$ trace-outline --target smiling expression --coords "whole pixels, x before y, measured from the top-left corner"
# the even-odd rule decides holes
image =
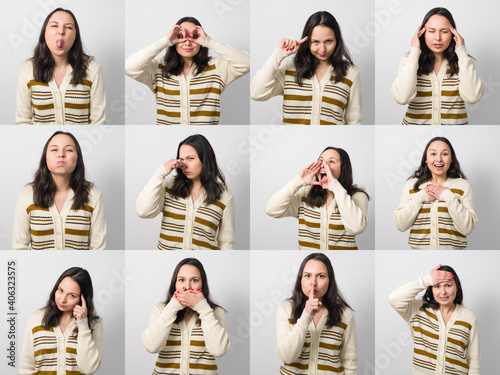
[[[335,179],[339,179],[341,172],[341,159],[339,154],[336,150],[332,149],[328,149],[322,153],[319,159],[321,161],[325,161]],[[326,182],[328,178],[325,170],[322,166],[317,176],[319,182]]]
[[[430,50],[436,54],[440,54],[444,52],[449,46],[452,40],[453,35],[450,29],[451,24],[449,20],[445,17],[440,15],[433,15],[429,19],[425,25],[426,29],[424,34],[425,42],[427,46]]]
[[[67,312],[72,313],[75,306],[80,303],[80,298],[81,290],[79,284],[75,282],[72,278],[68,276],[63,279],[60,283],[55,293],[55,301],[59,310],[63,312]]]
[[[175,287],[176,291],[184,290],[182,288],[189,289],[194,289],[194,290],[198,289],[202,290],[203,284],[202,286],[202,281],[200,272],[197,267],[193,266],[194,265],[184,264],[179,270],[177,275]]]
[[[63,134],[58,134],[51,139],[47,148],[46,159],[47,166],[50,172],[54,175],[67,175],[73,173],[76,167],[78,157],[75,144],[73,140],[70,136]]]
[[[302,274],[301,285],[302,291],[305,295],[309,297],[311,289],[314,289],[314,297],[319,299],[321,301],[324,295],[328,292],[329,280],[328,272],[327,268],[323,262],[314,259],[310,259],[305,265]]]
[[[193,41],[190,37],[192,35],[193,29],[197,26],[193,23],[189,22],[184,22],[180,24],[187,32],[187,39],[184,41],[176,44],[175,47],[180,56],[186,58],[193,58],[200,50],[201,46]]]
[[[320,61],[327,61],[333,53],[335,49],[336,45],[336,40],[334,31],[331,28],[324,26],[319,25],[314,27],[312,31],[309,43],[310,51],[314,57]]]
[[[76,37],[76,30],[74,18],[69,13],[62,11],[58,11],[52,15],[47,24],[45,31],[45,41],[53,57],[62,57],[67,56],[75,41]]]
[[[451,151],[449,147],[445,142],[441,141],[433,141],[429,146],[427,150],[425,163],[426,163],[433,176],[446,177],[449,169],[452,162],[452,158]]]

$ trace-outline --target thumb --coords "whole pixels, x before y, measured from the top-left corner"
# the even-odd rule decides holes
[[[435,271],[439,270],[439,268],[443,265],[440,264],[434,268],[432,269],[435,270],[437,270]]]

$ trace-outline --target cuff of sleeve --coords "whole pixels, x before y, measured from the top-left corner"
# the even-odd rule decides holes
[[[201,300],[199,303],[194,306],[193,310],[199,313],[203,311],[205,309],[211,309],[209,304],[208,303],[206,299]]]
[[[157,179],[163,181],[168,174],[163,164],[155,171],[154,175]]]
[[[429,274],[423,278],[424,283],[426,286],[430,286],[434,285],[434,283],[432,279],[432,276]]]
[[[210,49],[213,49],[212,46],[213,45],[215,41],[208,35],[206,35],[206,39],[203,45],[203,47],[206,47]]]
[[[278,64],[278,66],[281,62],[283,60],[288,56],[282,49],[278,48],[276,48],[272,54],[271,56]]]
[[[167,311],[169,315],[170,314],[175,314],[179,311],[183,309],[183,307],[180,302],[176,299],[175,298],[171,298],[171,299],[164,309],[163,312]]]
[[[84,318],[86,319],[76,320],[76,323],[79,330],[83,330],[86,329],[86,330],[90,329],[89,326],[88,322],[88,318]]]
[[[426,188],[422,189],[417,193],[414,196],[419,203],[424,203],[428,197],[425,189]]]
[[[304,324],[307,326],[313,319],[313,315],[309,315],[304,309],[297,323],[298,325],[299,323],[299,322]]]
[[[329,190],[335,193],[339,191],[339,189],[345,190],[338,180],[337,179],[333,179],[330,183],[328,187]]]
[[[164,48],[162,49],[167,48],[173,45],[171,41],[170,40],[166,34],[163,38],[158,41],[158,44],[162,46]]]
[[[460,60],[462,58],[467,58],[468,56],[465,45],[463,46],[459,46],[461,47],[456,48],[455,52]]]
[[[420,57],[421,51],[420,49],[415,47],[411,47],[409,56],[407,57],[410,59],[412,59],[418,61],[419,57]]]
[[[295,192],[299,190],[302,187],[307,185],[302,178],[298,175],[293,179],[295,180],[292,180],[293,186]]]
[[[450,199],[454,198],[455,195],[454,194],[451,190],[451,189],[448,188],[441,193],[440,198],[441,199],[445,201],[445,202],[449,202]]]

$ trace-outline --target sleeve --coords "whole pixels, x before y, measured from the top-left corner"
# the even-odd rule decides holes
[[[218,62],[218,70],[225,85],[227,85],[246,74],[250,71],[250,58],[248,52],[234,48],[230,46],[213,40],[208,35],[204,46],[212,50],[221,56],[221,58]]]
[[[32,70],[32,64],[27,62],[22,68],[18,77],[17,89],[16,98],[16,111],[15,120],[16,124],[32,124],[33,114],[33,110],[31,98],[31,92],[28,86],[29,79],[29,72],[30,66]]]
[[[406,284],[393,291],[389,296],[389,302],[392,306],[405,321],[409,322],[422,305],[422,301],[415,298],[420,292],[433,285],[432,276],[430,274],[424,277]]]
[[[291,363],[297,359],[301,353],[309,325],[313,318],[313,316],[304,311],[301,316],[295,324],[290,324],[289,321],[291,310],[290,302],[286,301],[278,307],[276,324],[277,328],[277,343],[276,348],[279,358],[286,364]]]
[[[30,318],[27,323],[25,329],[23,338],[23,342],[19,363],[18,375],[31,375],[35,374],[35,360],[33,342],[32,323]]]
[[[346,331],[344,332],[344,336],[342,346],[340,352],[340,357],[342,365],[344,369],[344,375],[357,375],[357,364],[358,360],[357,351],[357,343],[356,326],[354,317],[353,313],[349,322],[348,322]]]
[[[351,89],[349,98],[345,112],[344,119],[346,125],[358,125],[362,124],[362,89],[360,75],[358,71],[353,81]]]
[[[91,225],[89,234],[90,240],[90,246],[92,250],[103,250],[106,248],[107,230],[105,209],[104,202],[101,192],[97,189],[93,189],[93,194],[96,194],[96,200],[93,208]]]
[[[88,319],[83,319],[81,320],[77,320],[78,333],[77,352],[77,364],[78,368],[82,374],[92,374],[98,370],[101,364],[102,357],[101,352],[103,336],[103,326],[101,318],[96,322],[91,330],[88,324]]]
[[[92,83],[90,94],[90,124],[94,124],[99,125],[106,123],[106,112],[107,108],[106,101],[106,91],[104,77],[103,73],[100,66],[95,62],[97,65],[97,70],[93,78]]]
[[[351,197],[337,179],[335,179],[330,183],[329,190],[333,192],[339,210],[341,214],[341,220],[347,230],[356,235],[362,233],[366,228],[368,224],[368,218],[367,214],[368,206],[368,198],[366,194],[362,192],[357,192]]]
[[[224,355],[229,348],[230,344],[229,336],[226,330],[226,319],[224,310],[221,308],[216,308],[215,311],[211,308],[207,301],[204,299],[195,306],[193,310],[199,314],[203,331],[206,347],[209,353],[216,357],[220,357]]]
[[[139,217],[144,218],[153,218],[163,211],[165,196],[165,187],[164,185],[167,172],[162,164],[155,172],[147,184],[142,190],[139,195],[136,202],[136,212]]]
[[[469,185],[464,189],[464,193],[461,202],[456,195],[449,189],[444,190],[441,194],[440,199],[445,201],[450,215],[453,221],[453,224],[461,234],[465,236],[469,235],[473,230],[478,220],[476,213],[474,211],[474,198],[471,186]]]
[[[391,87],[391,94],[397,103],[403,105],[409,104],[416,97],[417,91],[416,87],[417,83],[417,74],[419,59],[421,52],[420,48],[411,47],[409,55],[402,58],[399,64],[397,75]]]
[[[148,86],[153,92],[153,81],[158,62],[155,58],[161,51],[168,47],[172,46],[172,44],[166,35],[163,38],[149,46],[134,53],[127,58],[125,62],[125,73],[130,77]]]
[[[456,53],[458,57],[459,73],[459,92],[462,99],[468,103],[473,104],[479,101],[482,97],[484,93],[484,87],[477,73],[475,66],[474,59],[468,55],[465,46],[462,46],[456,49]]]
[[[477,317],[472,324],[472,328],[469,335],[469,343],[467,348],[466,357],[467,362],[469,366],[469,370],[468,375],[480,375],[480,363],[481,359],[480,348],[480,342],[479,327]]]
[[[174,323],[177,316],[177,312],[183,309],[182,305],[177,300],[172,298],[166,306],[162,304],[155,306],[151,312],[147,329],[142,333],[142,342],[147,351],[151,353],[158,353],[165,347],[171,328]]]
[[[414,194],[410,194],[409,191],[412,187],[414,181],[413,179],[407,181],[403,192],[401,198],[399,206],[394,213],[394,218],[395,224],[398,230],[402,232],[406,231],[413,225],[416,218],[424,202],[428,199],[426,191],[422,189],[418,192]]]
[[[234,250],[235,246],[234,234],[235,230],[235,209],[234,198],[232,195],[224,210],[219,230],[217,239],[219,246],[221,250]]]
[[[276,48],[265,64],[263,66],[255,75],[250,86],[250,96],[253,100],[260,101],[264,101],[278,95],[283,95],[284,91],[285,72],[284,69],[279,69],[281,63],[287,56],[285,52],[279,48]]]
[[[306,184],[298,174],[294,179],[272,196],[267,203],[266,210],[267,215],[275,218],[290,217],[297,217],[299,208],[301,204],[301,200],[303,195],[301,191],[300,191],[302,187],[306,186]]]
[[[27,211],[27,207],[29,206],[29,201],[27,201],[28,196],[31,189],[25,188],[20,194],[18,198],[15,210],[13,227],[12,242],[12,250],[28,250],[30,246],[31,242],[30,225],[30,217]]]

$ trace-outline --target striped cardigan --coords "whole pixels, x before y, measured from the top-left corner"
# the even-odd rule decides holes
[[[463,375],[480,375],[480,345],[479,328],[476,316],[472,311],[460,305],[456,305],[455,309],[446,325],[439,310],[422,308],[423,301],[415,299],[416,295],[433,284],[431,274],[427,276],[404,285],[393,291],[389,297],[389,302],[410,326],[414,343],[413,370],[413,375],[442,375],[446,374]]]
[[[103,334],[102,320],[96,320],[90,330],[87,319],[78,320],[74,318],[63,333],[59,327],[46,327],[42,325],[44,310],[40,309],[30,317],[25,330],[19,365],[19,375],[41,374],[62,375],[69,375],[92,374],[99,369],[101,362],[101,350]]]
[[[218,125],[220,115],[220,95],[230,83],[249,72],[250,66],[248,53],[215,41],[208,36],[204,46],[219,54],[221,59],[211,59],[207,67],[199,74],[195,75],[195,63],[186,78],[183,73],[176,76],[172,75],[168,78],[164,77],[162,72],[164,57],[156,57],[161,51],[173,45],[166,36],[160,40],[128,57],[125,64],[125,73],[130,77],[148,86],[155,95],[157,103],[157,125]]]
[[[362,233],[368,224],[367,212],[368,206],[368,199],[366,194],[359,192],[350,197],[337,179],[332,181],[328,189],[334,193],[334,198],[327,209],[325,204],[319,208],[310,206],[305,202],[311,186],[307,186],[298,174],[291,182],[271,197],[266,206],[266,213],[270,216],[277,218],[288,217],[297,217],[299,221],[298,235],[299,249],[346,250],[357,250],[355,235]]]
[[[391,92],[397,103],[404,105],[408,104],[408,109],[402,123],[406,125],[467,125],[468,121],[465,103],[476,103],[482,98],[484,91],[483,85],[477,74],[473,58],[468,55],[464,45],[456,49],[458,60],[459,71],[451,77],[449,73],[449,65],[446,59],[438,75],[433,71],[429,74],[417,75],[419,57],[421,53],[420,49],[412,47],[409,54],[403,57],[399,65],[398,74],[392,85]]]
[[[226,322],[224,309],[217,307],[213,311],[205,299],[199,302],[194,308],[194,314],[186,325],[185,319],[177,323],[175,321],[177,314],[183,307],[176,299],[171,299],[167,305],[162,303],[154,307],[150,316],[148,327],[142,334],[142,341],[147,351],[151,353],[159,353],[152,375],[161,375],[165,374],[174,375],[186,374],[217,375],[217,365],[214,357],[223,356],[229,348],[230,343],[226,328]]]
[[[402,232],[411,228],[409,238],[410,247],[414,249],[430,249],[434,250],[443,249],[454,250],[465,249],[467,245],[467,235],[471,233],[475,226],[478,219],[474,211],[474,197],[470,183],[466,180],[460,178],[454,179],[450,178],[442,185],[449,188],[442,192],[439,200],[429,201],[425,188],[428,182],[424,182],[419,188],[419,193],[412,188],[417,178],[412,178],[407,181],[402,194],[400,203],[394,214],[396,227]]]
[[[278,307],[277,316],[277,343],[276,348],[280,359],[284,362],[280,369],[280,374],[286,375],[305,374],[325,375],[334,373],[344,375],[355,375],[357,370],[357,344],[355,322],[353,311],[348,308],[344,310],[341,321],[332,327],[326,325],[329,315],[327,310],[325,310],[317,325],[314,325],[313,317],[304,311],[296,323],[291,317],[292,305],[291,301],[287,300]]]
[[[278,95],[283,95],[283,124],[316,125],[361,124],[362,118],[361,114],[362,104],[361,85],[359,73],[356,67],[351,66],[343,80],[339,82],[334,83],[334,71],[332,66],[319,82],[315,74],[311,79],[303,79],[301,87],[294,81],[296,68],[293,59],[284,60],[287,56],[283,50],[277,47],[266,63],[255,75],[252,82],[250,95],[253,100],[263,101]]]
[[[161,250],[221,250],[234,249],[234,229],[235,225],[234,200],[230,191],[226,189],[222,194],[219,200],[209,205],[205,204],[206,195],[205,191],[200,195],[196,202],[192,202],[191,195],[185,198],[175,197],[170,193],[175,177],[171,176],[167,177],[167,172],[162,164],[157,170],[138,196],[136,203],[136,214],[142,218],[153,218],[162,213],[160,236],[157,247]]]
[[[95,60],[91,60],[88,65],[86,77],[81,84],[75,85],[72,82],[73,68],[69,65],[59,88],[53,78],[47,83],[36,81],[33,74],[33,62],[29,59],[24,65],[19,75],[17,90],[16,111],[16,124],[73,124],[77,125],[92,124],[106,124],[106,93],[103,73],[99,65]]]
[[[73,209],[74,194],[73,190],[70,191],[65,203],[59,213],[55,204],[46,209],[35,205],[33,199],[33,189],[31,185],[27,185],[20,194],[17,202],[13,228],[12,249],[19,250],[101,250],[106,248],[106,224],[104,204],[100,191],[92,186],[89,196],[89,200],[83,209]]]

